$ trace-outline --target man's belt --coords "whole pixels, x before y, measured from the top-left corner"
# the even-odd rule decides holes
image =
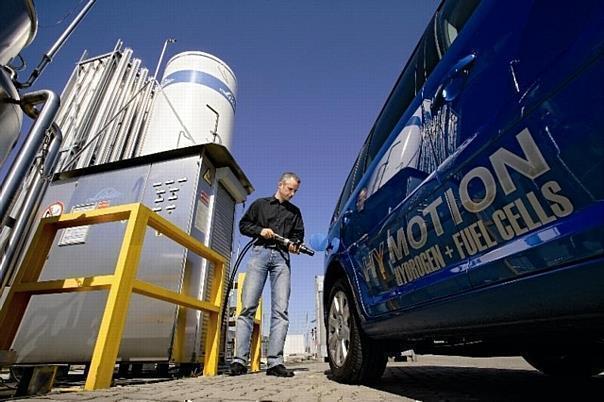
[[[263,242],[261,243],[256,243],[257,246],[261,246],[265,248],[281,250],[287,251],[287,249],[283,246],[277,243],[267,243]]]

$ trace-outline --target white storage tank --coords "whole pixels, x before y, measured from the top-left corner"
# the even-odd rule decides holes
[[[167,63],[161,83],[161,89],[156,92],[152,114],[143,141],[140,154],[145,155],[188,146],[209,143],[218,143],[231,150],[234,116],[236,105],[237,82],[234,74],[228,65],[218,58],[210,54],[197,51],[190,51],[175,55]]]

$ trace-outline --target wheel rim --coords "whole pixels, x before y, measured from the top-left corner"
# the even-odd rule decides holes
[[[343,291],[338,291],[334,296],[330,307],[328,323],[328,346],[332,362],[339,367],[343,366],[346,360],[349,350],[351,329],[350,326],[350,311],[348,299],[346,295]]]

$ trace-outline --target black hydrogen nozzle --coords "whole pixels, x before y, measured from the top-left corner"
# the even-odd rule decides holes
[[[281,244],[286,247],[289,247],[290,244],[299,247],[299,251],[312,257],[315,253],[315,251],[309,247],[301,243],[297,243],[292,241],[291,240],[276,234],[273,234],[273,239]]]

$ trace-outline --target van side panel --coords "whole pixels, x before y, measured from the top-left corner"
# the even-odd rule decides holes
[[[460,328],[503,325],[507,322],[527,322],[536,317],[555,321],[573,314],[600,314],[604,301],[604,293],[594,291],[604,283],[604,276],[598,272],[604,253],[604,53],[604,9],[598,1],[583,1],[572,5],[572,19],[566,3],[518,0],[507,2],[484,0],[431,74],[366,171],[330,229],[330,237],[340,244],[326,260],[339,259],[352,282],[367,333],[378,336]],[[434,31],[440,36],[447,27],[437,14]],[[576,305],[568,307],[562,297],[575,297]],[[578,296],[571,287],[584,287],[585,292]],[[595,283],[580,284],[591,276]],[[408,151],[415,146],[419,153]]]

